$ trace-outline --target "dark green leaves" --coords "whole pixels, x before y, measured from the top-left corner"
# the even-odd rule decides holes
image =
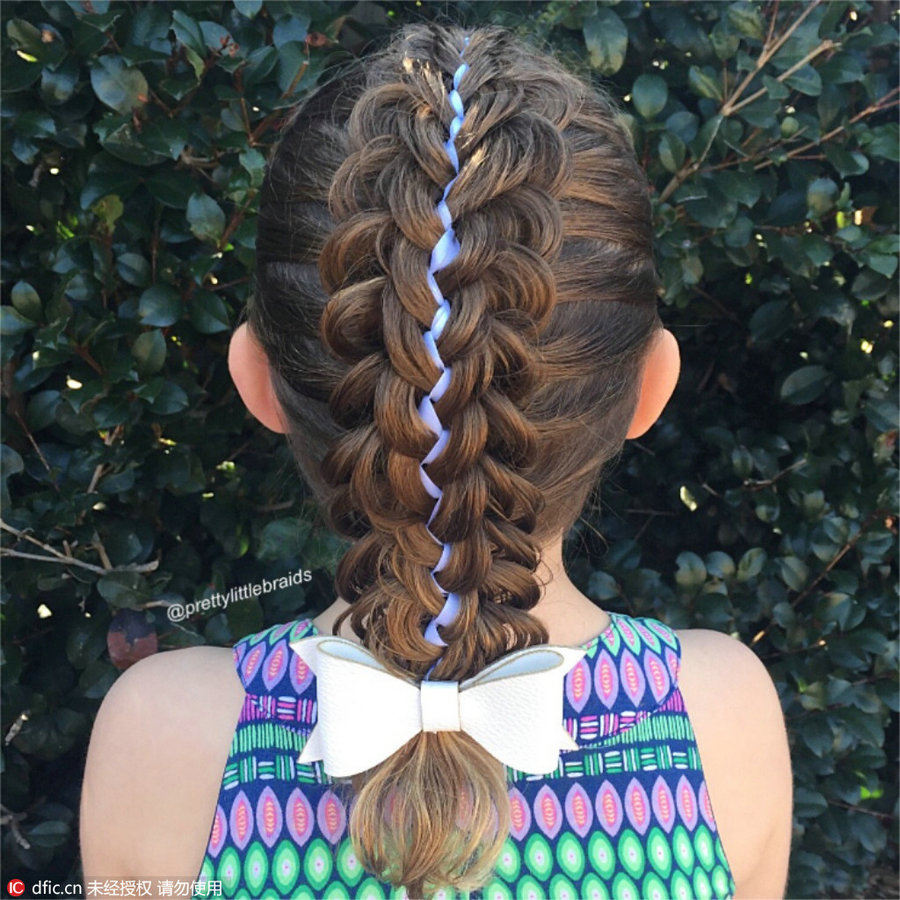
[[[180,317],[182,309],[181,299],[177,291],[169,285],[153,285],[142,293],[138,309],[138,315],[142,324],[154,326],[168,326],[174,324]]]
[[[646,119],[652,119],[665,108],[668,95],[668,89],[665,81],[660,75],[646,74],[641,74],[635,81],[632,88],[632,101],[639,114]]]
[[[728,3],[726,16],[729,24],[741,35],[759,42],[764,36],[764,30],[762,18],[759,8],[754,4],[742,2]]]
[[[98,59],[96,64],[90,69],[91,84],[98,99],[119,113],[130,114],[133,108],[142,106],[148,99],[148,85],[145,77],[139,69],[127,66],[122,58],[113,56],[103,56]]]
[[[190,198],[187,205],[186,218],[192,232],[198,239],[215,243],[221,236],[225,226],[225,214],[217,202],[211,197],[205,194],[193,194]]]
[[[831,378],[827,370],[822,365],[808,365],[800,368],[791,373],[782,384],[780,392],[781,398],[790,404],[801,405],[810,402],[820,396],[827,386]]]
[[[695,65],[691,65],[688,72],[688,84],[691,90],[700,97],[718,100],[723,99],[722,86],[714,70],[710,67],[701,68]]]
[[[154,330],[143,333],[136,338],[132,346],[132,354],[135,358],[140,374],[153,374],[161,369],[165,361],[166,351],[165,340],[160,330]]]
[[[628,34],[626,26],[616,13],[610,7],[602,6],[584,21],[583,28],[585,42],[591,65],[603,75],[616,74],[623,65],[628,44]]]
[[[212,334],[224,331],[230,330],[231,326],[226,306],[218,295],[207,291],[197,291],[191,298],[189,302],[189,309],[191,322],[198,331],[205,334]]]
[[[111,572],[110,574],[104,575],[97,581],[97,589],[101,595],[111,606],[136,608],[152,600],[151,595],[144,578],[138,572]]]

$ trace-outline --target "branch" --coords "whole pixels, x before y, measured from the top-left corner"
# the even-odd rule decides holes
[[[13,414],[44,466],[47,472],[51,477],[50,483],[57,492],[61,494],[61,490],[54,477],[52,469],[45,457],[18,409],[14,409]]]
[[[802,458],[779,472],[770,479],[760,480],[746,479],[743,484],[750,491],[756,491],[761,490],[774,484],[786,475],[795,470],[803,467],[808,464],[808,459]]]
[[[0,825],[5,825],[10,828],[17,843],[24,849],[28,850],[32,847],[29,842],[22,833],[19,827],[19,821],[28,815],[25,813],[14,813],[4,806],[0,806]]]
[[[808,63],[823,52],[834,49],[836,45],[832,40],[826,39],[825,41],[792,66],[776,77],[776,81],[781,82]],[[740,102],[730,107],[728,111],[723,107],[721,111],[723,115],[729,115],[746,106],[767,93],[767,88],[763,87],[758,90]]]
[[[737,100],[746,88],[767,63],[783,45],[810,13],[820,4],[823,0],[812,0],[798,17],[773,44],[769,45],[768,41],[771,36],[773,30],[770,22],[770,30],[766,42],[763,46],[755,67],[744,79],[734,92],[725,102],[720,109],[721,114],[726,117],[734,111]],[[773,14],[772,23],[777,13],[777,6]]]
[[[114,571],[123,571],[146,572],[155,571],[159,564],[159,559],[144,564],[130,564],[119,566],[112,566],[104,547],[99,541],[94,542],[93,546],[97,551],[105,565],[101,567],[84,561],[72,556],[70,552],[64,553],[24,532],[14,528],[0,519],[0,529],[4,530],[15,535],[19,539],[26,540],[51,554],[49,557],[4,547],[0,549],[0,556],[21,558],[64,565],[75,565],[97,574],[104,575]]]
[[[845,123],[831,130],[817,140],[809,142],[789,152],[786,158],[795,158],[800,154],[827,141],[846,130],[847,126],[854,124],[861,119],[899,104],[900,99],[889,99],[900,92],[900,87],[896,87],[867,107],[858,113]],[[767,160],[754,167],[755,171],[773,164],[773,160]]]

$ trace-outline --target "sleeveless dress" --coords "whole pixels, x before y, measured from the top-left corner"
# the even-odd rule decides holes
[[[559,768],[549,775],[531,775],[506,767],[512,827],[490,882],[478,891],[463,893],[447,888],[436,897],[494,900],[632,900],[729,898],[736,886],[718,834],[693,731],[678,685],[680,644],[674,632],[659,620],[612,613],[609,629],[585,645],[587,654],[564,677],[563,723],[580,749],[560,751]],[[318,761],[306,765],[296,762],[317,718],[315,676],[288,643],[318,633],[309,617],[267,628],[240,640],[232,647],[235,665],[246,692],[224,770],[194,897],[265,898],[408,898],[407,891],[377,880],[356,860],[347,832],[347,810],[337,786]]]

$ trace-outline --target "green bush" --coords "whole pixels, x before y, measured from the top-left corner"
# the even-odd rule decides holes
[[[602,491],[603,503],[585,514],[566,546],[573,580],[608,608],[733,633],[761,655],[776,682],[789,726],[795,775],[795,830],[789,897],[881,895],[874,879],[897,862],[897,168],[897,6],[885,3],[627,2],[538,3],[58,2],[2,5],[3,172],[2,447],[4,874],[78,880],[77,819],[80,775],[93,715],[120,670],[145,653],[195,643],[227,644],[270,623],[320,611],[332,601],[331,575],[342,545],[323,528],[283,442],[247,416],[227,374],[226,347],[251,285],[257,195],[268,150],[284,114],[344,58],[363,53],[405,20],[447,16],[468,25],[491,20],[524,32],[623,99],[638,153],[653,183],[664,318],[682,344],[685,367],[673,403],[649,436],[630,445]],[[314,573],[307,583],[173,623],[166,608],[300,567]]]

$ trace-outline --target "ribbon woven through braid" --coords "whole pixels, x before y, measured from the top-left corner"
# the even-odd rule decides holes
[[[443,296],[433,276],[434,272],[444,268],[457,256],[460,248],[454,233],[450,212],[445,201],[450,188],[456,180],[455,175],[445,187],[442,198],[436,208],[446,229],[432,250],[427,280],[437,305],[430,329],[422,334],[428,353],[442,373],[433,387],[422,399],[418,408],[419,415],[438,439],[419,466],[421,480],[428,494],[436,500],[426,524],[426,530],[442,548],[441,557],[430,573],[432,579],[446,599],[441,611],[427,626],[424,635],[430,642],[442,647],[447,645],[438,634],[437,626],[450,624],[456,617],[459,607],[459,596],[441,587],[434,575],[448,563],[452,544],[440,541],[428,528],[438,511],[443,494],[441,490],[429,477],[424,467],[436,458],[446,445],[450,432],[439,420],[433,405],[444,393],[450,382],[451,368],[443,363],[436,345],[450,314],[450,304]],[[461,98],[457,90],[461,79],[469,67],[463,62],[453,74],[453,88],[449,94],[449,100],[456,114],[450,124],[450,137],[444,146],[458,176],[459,162],[454,140],[464,119],[464,111]],[[437,660],[424,676],[426,680],[436,665]],[[469,39],[466,35],[463,45],[468,45]]]

